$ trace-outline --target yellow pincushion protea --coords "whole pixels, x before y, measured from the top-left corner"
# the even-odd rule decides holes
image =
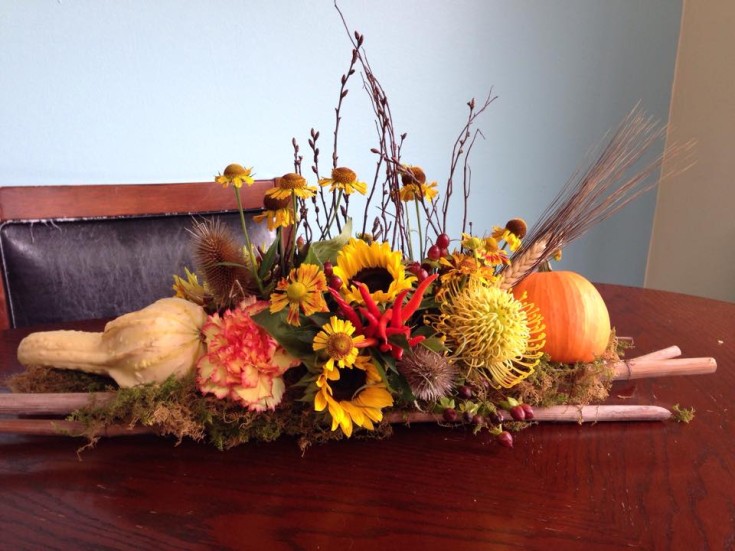
[[[364,303],[363,299],[355,283],[360,282],[367,286],[374,301],[378,303],[392,302],[400,292],[411,287],[416,278],[411,275],[407,275],[403,262],[403,257],[400,251],[393,251],[388,243],[378,243],[374,242],[370,244],[358,239],[351,239],[338,254],[334,274],[343,280],[342,293],[349,302]]]
[[[463,283],[456,281],[451,282],[445,292],[440,307],[440,313],[432,320],[435,330],[444,336],[453,358],[466,366],[469,375],[478,374],[488,378],[495,387],[510,388],[531,374],[542,355],[545,338],[543,321],[535,306],[527,302],[516,300],[513,295],[478,277],[471,277]]]

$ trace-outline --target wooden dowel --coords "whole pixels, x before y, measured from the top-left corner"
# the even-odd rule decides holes
[[[614,371],[613,380],[626,380],[657,377],[685,375],[711,374],[716,371],[717,365],[714,358],[699,358],[655,359],[636,359],[617,362],[613,365]]]
[[[86,428],[84,424],[80,422],[61,420],[37,419],[0,419],[0,433],[47,436],[86,436],[84,433]],[[118,436],[128,436],[155,433],[155,428],[146,426],[111,425],[98,432],[95,436],[113,437]]]
[[[668,419],[671,415],[670,411],[659,406],[637,405],[591,405],[589,406],[555,406],[543,408],[533,408],[534,414],[533,421],[546,422],[575,422],[579,423],[588,422],[617,421],[659,421]],[[441,414],[422,412],[394,412],[386,415],[384,419],[390,423],[405,423],[444,422]],[[513,421],[510,413],[506,411],[499,411],[504,421]]]
[[[661,421],[669,419],[671,415],[670,411],[662,407],[641,405],[596,405],[594,406],[557,406],[545,408],[534,408],[534,421],[543,422],[571,422],[578,423],[644,421]],[[0,419],[0,433],[7,433],[44,436],[84,436],[85,427],[83,423],[63,420],[30,419]],[[441,415],[421,412],[395,412],[385,415],[386,422],[397,424],[406,423],[443,422]],[[118,425],[109,425],[94,435],[96,436],[111,437],[156,434],[154,427]],[[503,421],[512,421],[510,414],[502,410]]]
[[[677,346],[671,346],[666,348],[651,352],[631,359],[632,360],[649,360],[666,359],[670,359],[678,357],[681,355],[681,349]]]
[[[65,415],[83,407],[97,404],[101,406],[115,398],[114,392],[99,392],[97,393],[22,393],[0,394],[0,414],[54,415]]]

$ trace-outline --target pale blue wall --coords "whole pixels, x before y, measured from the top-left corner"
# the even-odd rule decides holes
[[[316,127],[329,139],[339,79],[349,60],[350,46],[332,1],[4,0],[0,2],[0,185],[206,180],[233,160],[254,165],[259,176],[270,177],[291,170],[291,138],[295,136],[305,149],[309,128]],[[473,164],[474,184],[471,213],[478,234],[514,215],[534,220],[593,144],[640,100],[649,114],[667,118],[681,8],[680,1],[576,0],[535,2],[474,0],[448,1],[344,0],[340,3],[351,25],[365,34],[368,56],[389,97],[398,130],[408,132],[404,161],[422,165],[431,178],[446,179],[452,142],[464,121],[467,99],[484,97],[492,85],[499,98],[480,123],[487,139],[476,145]],[[566,252],[564,265],[596,280],[638,285],[642,284],[655,198],[648,196]],[[341,161],[365,175],[372,167],[373,125],[367,98],[354,81],[345,113]]]

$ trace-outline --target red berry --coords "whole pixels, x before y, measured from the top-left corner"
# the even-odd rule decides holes
[[[487,417],[491,424],[497,424],[495,425],[502,423],[503,419],[499,412],[495,411],[489,413]]]
[[[472,390],[469,386],[465,385],[463,385],[458,388],[458,395],[464,399],[468,399],[472,398],[473,394]]]
[[[450,239],[448,235],[444,233],[443,233],[439,235],[438,235],[435,243],[438,248],[443,249],[449,248],[448,247],[450,243]]]
[[[421,265],[417,262],[412,262],[407,266],[407,270],[411,273],[416,276],[418,276],[421,270]]]
[[[429,277],[429,275],[426,269],[421,268],[418,274],[417,275],[418,281],[421,282],[425,280],[425,279]]]
[[[513,438],[510,433],[506,431],[502,431],[497,437],[498,442],[502,445],[506,447],[513,448]]]
[[[530,420],[534,418],[534,412],[532,406],[528,404],[521,404],[521,406],[524,412],[525,416],[525,420]]]
[[[324,273],[327,278],[331,278],[333,274],[333,266],[332,262],[328,261],[325,261],[323,265],[323,269]]]
[[[446,248],[441,248],[440,251],[440,257],[445,257],[449,255],[448,249]]]
[[[455,409],[451,408],[446,408],[443,412],[443,417],[445,421],[450,422],[456,422],[458,418],[458,415]]]
[[[524,409],[520,404],[511,408],[510,409],[510,413],[514,420],[519,421],[525,421],[526,417]]]
[[[333,289],[338,290],[342,287],[343,283],[342,279],[338,276],[332,276],[329,280],[328,285]]]
[[[477,414],[476,414],[472,416],[471,421],[472,425],[480,426],[484,424],[484,419],[481,415]]]
[[[441,255],[440,254],[440,249],[441,248],[436,245],[432,245],[428,250],[427,252],[427,256],[430,260],[435,261],[439,259]]]

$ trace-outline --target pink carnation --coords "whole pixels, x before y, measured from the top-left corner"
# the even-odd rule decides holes
[[[202,329],[207,344],[207,352],[197,363],[199,389],[204,393],[210,393],[221,399],[228,398],[242,403],[252,411],[262,411],[274,408],[281,401],[285,388],[282,375],[289,368],[298,365],[299,361],[288,355],[267,332],[253,321],[251,316],[268,307],[269,302],[252,299],[242,302],[237,309],[228,310],[220,317],[218,313],[210,316]]]

